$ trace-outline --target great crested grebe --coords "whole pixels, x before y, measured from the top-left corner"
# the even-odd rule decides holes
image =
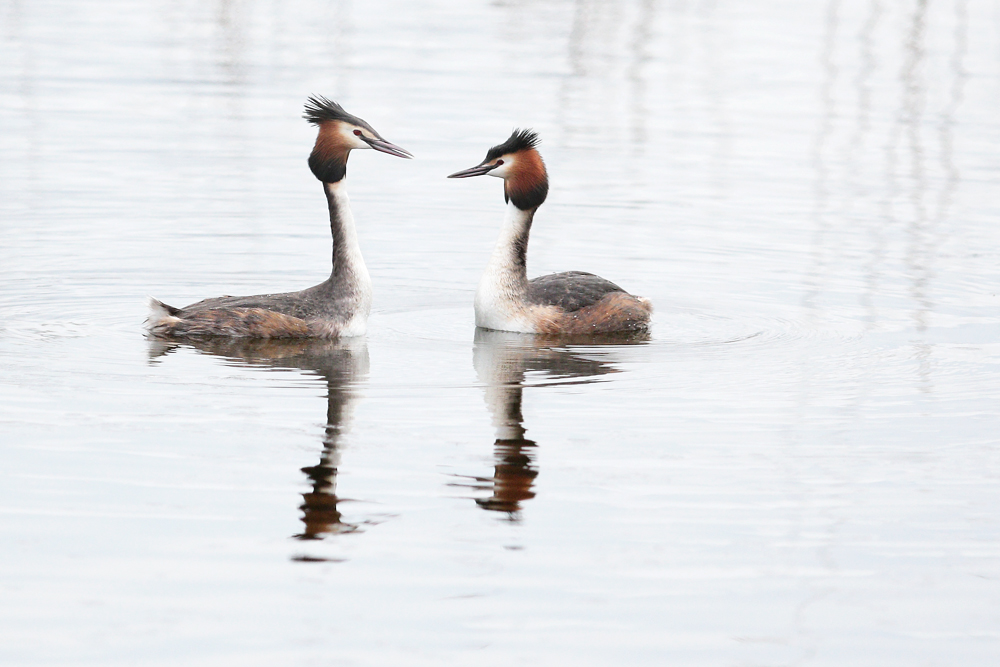
[[[540,140],[535,132],[525,129],[514,131],[507,141],[490,149],[482,162],[477,166],[452,174],[447,178],[464,178],[489,174],[503,179],[507,211],[497,244],[477,289],[475,300],[476,325],[482,328],[525,333],[560,334],[581,334],[629,331],[646,331],[653,308],[647,299],[631,295],[613,283],[590,273],[571,271],[527,279],[526,255],[530,229],[535,212],[545,200],[548,190],[547,173],[542,159],[536,148]]]
[[[321,96],[312,96],[306,102],[304,118],[318,127],[318,136],[308,162],[313,174],[323,183],[329,207],[333,245],[332,271],[329,279],[313,287],[296,292],[238,297],[226,296],[204,300],[182,308],[176,308],[150,298],[151,311],[145,326],[151,334],[164,337],[214,336],[260,338],[332,338],[365,334],[372,296],[371,280],[359,247],[355,225],[344,184],[347,161],[351,150],[369,148],[403,158],[412,158],[410,153],[386,140],[365,121],[348,113],[339,105]]]

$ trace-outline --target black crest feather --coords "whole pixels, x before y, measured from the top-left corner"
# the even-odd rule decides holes
[[[312,124],[319,125],[324,122],[340,120],[349,122],[353,117],[349,114],[338,104],[322,96],[316,95],[308,97],[305,107],[304,118]]]
[[[537,133],[530,129],[515,129],[510,137],[503,143],[492,147],[488,152],[484,162],[492,160],[502,155],[524,150],[536,148],[540,142]]]
[[[312,95],[307,100],[303,117],[310,123],[319,126],[325,122],[336,121],[341,121],[365,128],[380,139],[381,135],[364,120],[345,111],[342,106],[320,95]]]

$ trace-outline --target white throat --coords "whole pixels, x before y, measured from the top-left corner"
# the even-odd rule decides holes
[[[512,203],[508,203],[504,220],[495,248],[477,288],[475,302],[476,324],[480,327],[499,330],[531,332],[535,329],[526,318],[526,304],[527,284],[526,265],[519,253],[526,252],[527,241],[534,210],[525,211],[518,208]]]

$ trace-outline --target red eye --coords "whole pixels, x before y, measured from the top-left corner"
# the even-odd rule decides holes
[[[495,163],[496,166],[500,166],[504,164],[504,161],[501,159]]]
[[[362,136],[362,132],[361,131],[356,129],[352,132],[357,136]]]

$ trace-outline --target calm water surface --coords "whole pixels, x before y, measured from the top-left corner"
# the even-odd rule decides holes
[[[15,665],[995,665],[1000,651],[1000,226],[1000,6],[994,0],[781,2],[557,1],[548,2],[0,1],[0,578],[0,663]],[[141,335],[147,294],[179,306],[209,296],[299,289],[323,280],[330,267],[325,198],[305,164],[315,133],[299,116],[307,94],[334,97],[419,158],[406,162],[369,151],[352,156],[348,184],[377,299],[366,338],[329,343],[154,343]],[[475,164],[516,125],[538,129],[553,186],[533,230],[528,271],[591,270],[651,299],[657,308],[649,339],[560,341],[474,330],[471,301],[503,215],[497,180],[447,181],[444,175]]]

